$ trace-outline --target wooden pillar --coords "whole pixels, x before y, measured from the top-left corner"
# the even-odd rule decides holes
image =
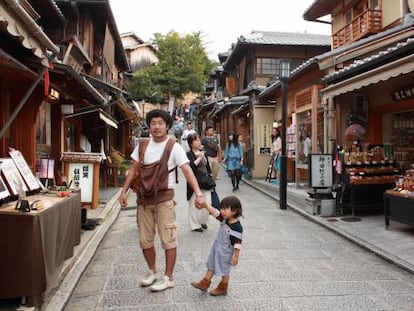
[[[97,208],[98,204],[99,192],[99,180],[100,164],[99,162],[95,162],[94,165],[93,184],[92,200],[91,204],[91,208],[93,209]]]

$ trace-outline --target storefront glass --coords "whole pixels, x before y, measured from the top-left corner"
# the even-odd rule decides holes
[[[398,168],[405,170],[410,169],[412,164],[414,164],[414,111],[409,111],[391,115],[390,122],[391,120],[391,134],[390,141],[393,147],[394,157],[397,164]]]

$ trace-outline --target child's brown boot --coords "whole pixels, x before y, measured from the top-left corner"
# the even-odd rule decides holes
[[[210,290],[210,295],[215,296],[223,296],[227,295],[228,283],[228,282],[221,281],[216,288],[211,291]]]
[[[201,281],[197,282],[192,282],[191,285],[196,288],[202,291],[207,291],[207,290],[211,283],[211,281],[205,278],[204,277]]]

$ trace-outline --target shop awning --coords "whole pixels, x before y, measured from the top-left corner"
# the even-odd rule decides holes
[[[414,54],[399,59],[395,61],[366,72],[329,86],[321,90],[321,95],[326,98],[333,97],[353,91],[369,85],[388,80],[388,79],[414,71]]]
[[[118,129],[117,121],[114,119],[108,114],[104,111],[100,109],[98,110],[100,119],[103,121],[108,125],[115,128],[116,129]]]
[[[93,86],[97,88],[102,89],[118,97],[122,95],[126,95],[130,94],[128,92],[123,90],[118,87],[111,84],[105,82],[92,76],[83,73],[80,74],[85,77]]]
[[[94,105],[99,106],[107,106],[107,99],[100,94],[97,89],[93,87],[89,81],[84,77],[80,75],[70,66],[58,63],[54,63],[54,68],[49,71],[50,79],[51,86],[60,92],[68,97],[76,100],[85,99]]]
[[[78,112],[65,116],[66,119],[82,116],[88,114],[94,113],[98,113],[100,120],[101,120],[108,125],[117,129],[118,129],[118,123],[112,116],[102,109],[94,107],[91,107],[91,109],[85,110]]]

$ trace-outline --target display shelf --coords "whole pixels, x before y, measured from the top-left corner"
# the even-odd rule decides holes
[[[344,189],[343,206],[346,209],[361,210],[382,210],[383,206],[383,193],[387,190],[395,187],[395,181],[400,172],[398,169],[394,168],[394,161],[378,161],[381,163],[371,163],[345,164],[344,167],[345,168],[342,180],[344,184]]]
[[[295,127],[292,125],[287,128],[286,139],[287,158],[295,158],[296,154],[296,152]]]
[[[403,223],[409,225],[414,226],[414,195],[401,194],[399,191],[388,190],[383,194],[384,204],[385,228],[387,229],[389,228],[390,220],[392,220]]]

